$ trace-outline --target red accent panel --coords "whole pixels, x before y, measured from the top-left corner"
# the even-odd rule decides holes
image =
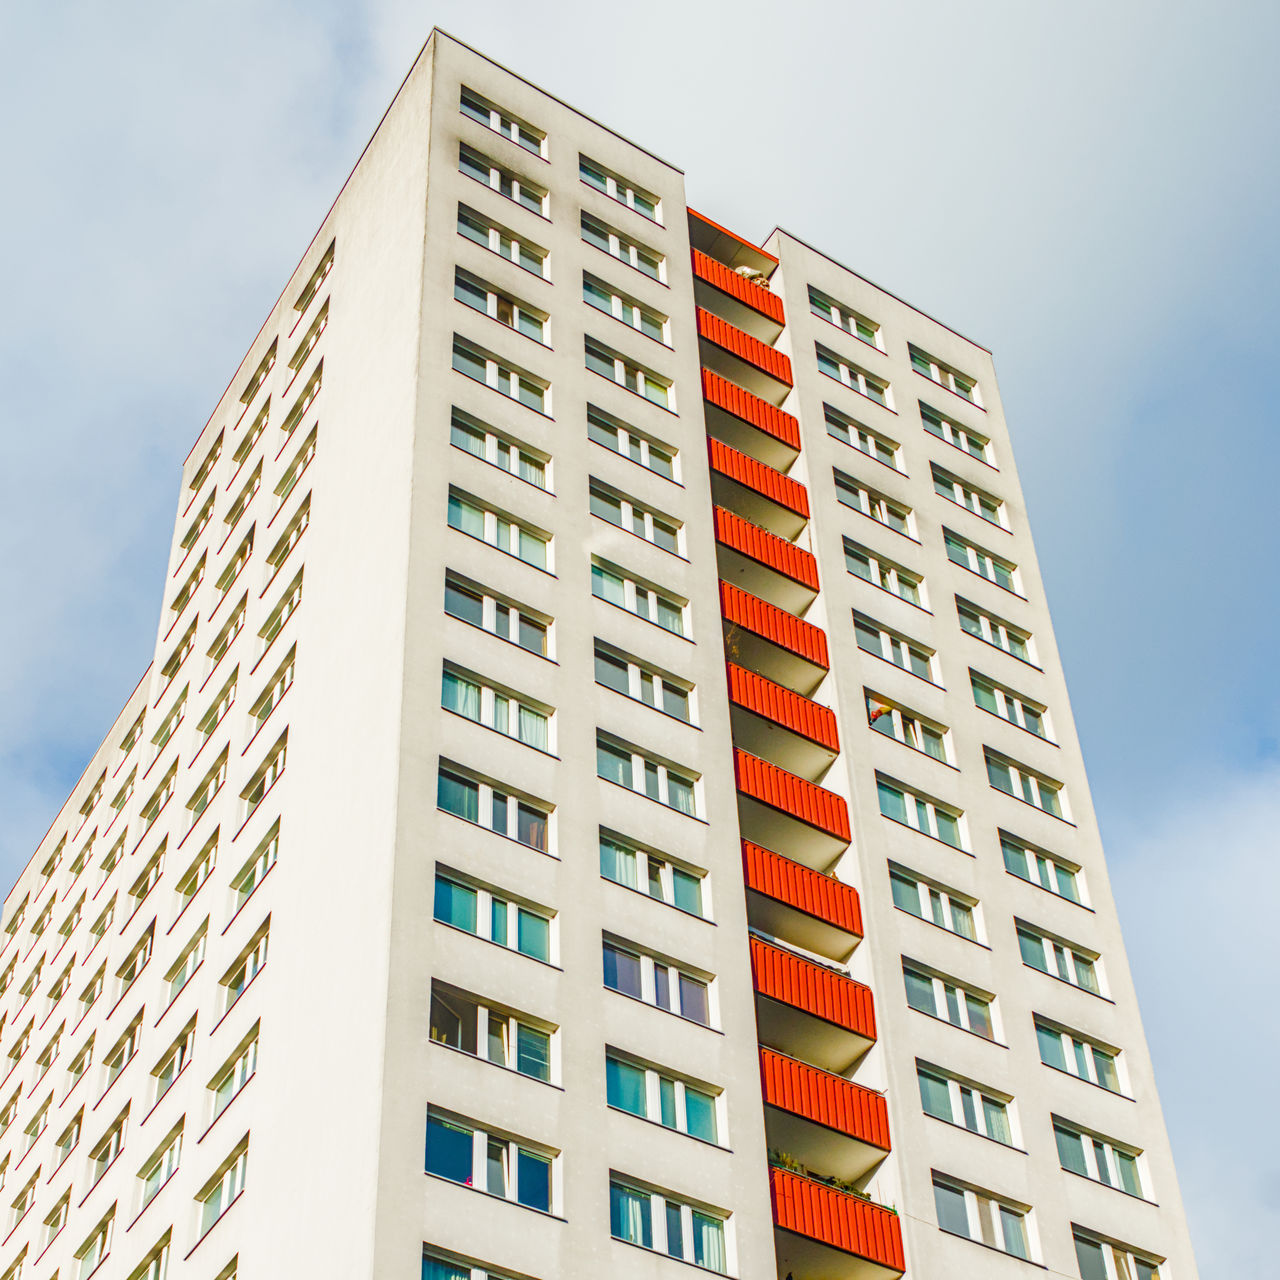
[[[721,579],[719,586],[722,617],[727,621],[824,669],[830,669],[825,633],[821,629]]]
[[[846,842],[851,840],[847,806],[843,798],[836,794],[740,749],[735,749],[735,774],[738,790],[763,804],[783,812]]]
[[[785,904],[796,910],[828,922],[858,937],[864,936],[858,893],[851,886],[746,840],[742,844],[746,887]]]
[[[816,557],[790,542],[757,526],[724,508],[717,506],[712,509],[716,540],[748,558],[776,571],[816,592],[819,588]]]
[[[738,665],[729,662],[727,669],[730,701],[832,751],[838,752],[839,744],[836,717],[830,709]]]
[[[697,249],[692,249],[693,274],[712,286],[780,324],[786,323],[781,298],[770,290],[743,276]]]
[[[691,208],[687,208],[688,215],[728,236],[774,262],[778,263],[778,258],[762,248],[746,240],[734,232]]]
[[[771,1167],[769,1172],[773,1217],[778,1227],[826,1244],[834,1248],[899,1272],[906,1270],[899,1217],[888,1209],[787,1170]]]
[[[703,308],[696,308],[698,331],[701,337],[788,386],[794,385],[790,360],[786,355]]]
[[[794,416],[783,411],[710,370],[702,369],[703,394],[707,403],[745,422],[796,451],[802,448],[798,421]]]
[[[761,1046],[760,1059],[764,1102],[886,1151],[890,1149],[887,1103],[883,1095],[833,1074]]]
[[[760,994],[804,1011],[815,1017],[870,1040],[876,1039],[873,999],[870,988],[847,977],[752,936],[749,940],[751,965],[755,990]]]
[[[807,519],[811,516],[807,491],[799,482],[712,437],[708,437],[708,447],[712,470],[723,475]]]

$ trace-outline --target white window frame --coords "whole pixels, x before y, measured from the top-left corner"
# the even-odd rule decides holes
[[[900,459],[900,445],[881,433],[873,430],[824,401],[823,408],[827,434],[899,473],[904,474]]]
[[[299,312],[299,319],[301,319],[330,273],[334,264],[336,241],[331,241],[294,305],[294,309]]]
[[[1018,565],[1001,557],[997,556],[944,526],[942,531],[944,546],[949,561],[958,567],[966,569],[1001,589],[1020,598],[1026,598]],[[1003,576],[1008,577],[1008,585],[1002,580],[998,570],[1003,570]],[[963,553],[962,559],[953,554],[956,550]]]
[[[631,209],[657,225],[662,226],[662,203],[659,197],[587,156],[579,152],[579,180]],[[652,212],[645,210],[647,204]]]
[[[308,492],[265,560],[268,571],[268,582],[280,571],[285,561],[298,544],[309,526],[311,513],[311,493]]]
[[[592,585],[594,598],[620,608],[673,634],[685,637],[688,619],[688,604],[679,602],[675,597],[641,583],[611,563],[592,557]],[[597,572],[620,581],[623,589],[623,601],[619,603],[596,591]],[[663,604],[678,617],[681,627],[677,630],[669,627],[660,620],[659,604]]]
[[[259,1053],[259,1024],[255,1024],[251,1031],[233,1051],[230,1057],[218,1070],[208,1083],[207,1090],[210,1096],[210,1125],[221,1116],[240,1093],[255,1076]]]
[[[893,388],[888,379],[879,377],[844,359],[821,343],[815,343],[815,350],[819,371],[854,392],[890,411],[895,413]]]
[[[260,929],[248,947],[233,963],[219,981],[223,996],[223,1015],[231,1010],[265,966],[268,958],[269,928],[269,917],[267,923]]]
[[[899,669],[939,687],[936,651],[927,650],[922,644],[854,609],[853,613],[855,640],[860,650],[891,664]],[[879,648],[875,650],[862,645],[863,632],[875,632]],[[924,674],[917,670],[911,660],[913,655],[923,659],[926,670]]]
[[[843,505],[864,515],[891,531],[918,542],[914,513],[912,509],[838,469],[833,469],[837,500]]]
[[[551,385],[510,362],[500,359],[483,348],[455,333],[453,339],[452,369],[473,381],[478,381],[489,388],[545,417],[551,417]],[[471,361],[484,364],[484,378],[480,379],[457,364],[460,354]]]
[[[497,107],[486,98],[464,84],[460,90],[460,113],[470,119],[520,146],[529,153],[545,159],[547,133]]]
[[[1003,500],[988,492],[963,480],[935,463],[931,463],[931,471],[935,492],[947,500],[961,507],[987,522],[1006,531],[1010,528],[1006,505]]]
[[[539,962],[558,967],[558,918],[555,912],[505,893],[500,894],[460,872],[437,864],[433,885],[442,880],[475,895],[476,928],[474,932],[434,914],[433,921]],[[548,953],[546,959],[523,950],[519,946],[520,913],[542,920],[547,925]],[[494,936],[493,929],[494,915],[500,912],[505,918],[506,941]]]
[[[225,748],[217,760],[207,773],[188,801],[186,807],[191,814],[190,826],[193,826],[210,806],[215,797],[221,792],[226,780],[229,756],[229,748]]]
[[[876,693],[863,688],[869,728],[943,764],[954,766],[949,727],[908,710]],[[935,743],[938,752],[929,749],[926,743]]]
[[[602,749],[629,756],[631,781],[618,783],[635,793],[656,801],[678,813],[700,819],[703,809],[701,777],[682,766],[670,765],[660,758],[641,751],[633,745],[597,730],[597,756]],[[688,785],[692,808],[685,810],[672,802],[671,782],[673,778]],[[655,779],[656,795],[649,792],[648,783],[651,777]],[[600,773],[598,768],[598,775],[603,781],[615,782],[619,781]]]
[[[471,1181],[464,1185],[536,1212],[545,1212],[555,1216],[559,1214],[560,1196],[560,1178],[559,1153],[530,1140],[513,1137],[487,1129],[471,1119],[440,1111],[429,1107],[429,1118],[463,1131],[469,1131],[472,1138],[472,1164]],[[521,1151],[548,1164],[548,1208],[544,1211],[519,1199],[519,1155]],[[490,1144],[503,1146],[503,1185],[501,1189],[488,1187]],[[445,1177],[428,1170],[430,1177]]]
[[[988,1246],[1014,1257],[1037,1263],[1039,1253],[1031,1213],[1014,1203],[985,1191],[978,1191],[953,1179],[935,1172],[933,1182],[935,1186],[941,1184],[951,1191],[963,1194],[968,1221],[968,1234],[962,1237],[980,1244],[991,1242]],[[1019,1220],[1026,1250],[1025,1254],[1009,1249],[1002,1210]]]
[[[290,439],[317,398],[322,386],[324,361],[321,359],[281,424],[281,428],[285,445]]]
[[[929,608],[924,577],[896,563],[845,536],[842,542],[847,572],[913,606],[928,612]],[[851,556],[855,559],[866,559],[869,564],[869,576],[865,576],[850,565]],[[912,599],[910,594],[904,594],[904,590],[914,592],[917,598]]]
[[[174,1043],[170,1045],[150,1073],[155,1082],[152,1103],[153,1107],[163,1098],[189,1063],[194,1049],[196,1024],[194,1017]],[[165,1075],[172,1063],[173,1069],[166,1084]]]
[[[181,1123],[164,1138],[160,1146],[139,1169],[137,1176],[139,1183],[139,1212],[156,1197],[179,1167],[183,1141],[183,1126]]]
[[[544,280],[549,278],[549,253],[545,248],[530,241],[467,204],[460,202],[458,206],[458,234]],[[485,237],[482,243],[478,233],[482,227]]]
[[[229,595],[249,560],[253,549],[256,531],[256,524],[251,526],[216,581],[217,600],[219,604]]]
[[[1083,869],[1043,850],[1029,842],[1000,829],[997,834],[1001,844],[1003,861],[1007,872],[1025,882],[1036,886],[1066,901],[1090,908]],[[1027,872],[1025,875],[1011,867],[1010,848],[1020,851]],[[1065,872],[1076,890],[1074,895],[1062,892],[1057,875],[1059,871]]]
[[[1163,1260],[1157,1261],[1152,1256],[1136,1252],[1129,1247],[1073,1225],[1073,1244],[1077,1246],[1081,1243],[1098,1248],[1101,1252],[1107,1280],[1162,1280],[1168,1273],[1162,1272]]]
[[[981,391],[977,380],[959,372],[949,365],[928,354],[914,344],[908,343],[909,361],[914,371],[981,410],[984,406]],[[921,363],[928,366],[928,372],[920,368]]]
[[[283,594],[258,632],[259,638],[262,642],[260,656],[264,655],[296,610],[302,598],[303,571],[301,567],[293,581]]]
[[[451,411],[450,432],[451,445],[545,492],[551,492],[551,458],[506,433],[498,431],[474,416],[454,406]],[[460,437],[480,445],[478,449],[460,441]]]
[[[970,667],[970,681],[975,703],[977,707],[1049,743],[1054,741],[1048,708],[1027,698]],[[979,696],[979,688],[988,693],[996,706],[992,707],[984,705]],[[1041,728],[1033,727],[1037,722]]]
[[[503,837],[513,840],[525,847],[549,854],[554,847],[553,810],[540,801],[517,792],[501,789],[461,766],[443,758],[439,762],[438,770],[477,788],[478,817],[472,824]],[[521,804],[544,819],[547,848],[540,850],[519,840],[519,808]],[[502,802],[507,817],[507,830],[498,830],[492,824],[493,810],[496,799]],[[454,814],[452,810],[441,809],[465,821],[472,821],[459,814]]]
[[[1105,1046],[1043,1018],[1032,1015],[1037,1037],[1037,1049],[1043,1065],[1055,1070],[1060,1070],[1080,1080],[1094,1085],[1118,1096],[1131,1097],[1127,1071],[1127,1063],[1123,1053]],[[1057,1036],[1066,1066],[1060,1068],[1044,1059],[1041,1038],[1042,1031],[1047,1036]],[[1095,1054],[1102,1054],[1109,1062],[1116,1079],[1116,1089],[1103,1082],[1103,1073],[1099,1070]]]
[[[326,298],[315,318],[289,360],[289,367],[296,374],[304,365],[327,327],[330,307],[330,299]]]
[[[580,234],[582,241],[597,249],[655,281],[666,284],[666,258],[661,253],[621,233],[603,220],[583,210],[580,216]]]
[[[195,595],[205,576],[207,561],[207,553],[202,553],[196,565],[186,579],[171,603],[170,609],[176,619],[182,614]]]
[[[632,1112],[608,1102],[609,1108],[630,1115],[635,1115],[671,1130],[717,1146],[726,1146],[724,1093],[670,1071],[660,1070],[622,1051],[606,1046],[606,1072],[609,1059],[644,1073],[645,1080],[645,1110],[640,1113]],[[714,1119],[716,1137],[713,1141],[689,1132],[686,1096],[689,1089],[709,1099]],[[663,1120],[662,1088],[664,1084],[670,1086],[673,1108],[673,1125]]]
[[[675,390],[673,381],[628,359],[587,334],[584,339],[584,349],[587,369],[668,412],[676,413]],[[613,370],[606,374],[591,363],[592,357],[601,364],[608,363]]]
[[[549,315],[545,311],[532,307],[460,266],[455,266],[454,298],[464,305],[470,307],[507,328],[546,347],[550,347]],[[484,297],[484,305],[480,307],[478,297],[482,293]],[[536,332],[530,332],[530,328],[536,328]]]
[[[917,1078],[924,1073],[947,1084],[951,1117],[938,1116],[921,1105],[925,1115],[957,1126],[1001,1144],[1016,1149],[1022,1147],[1021,1134],[1012,1097],[1000,1095],[934,1064],[916,1059]],[[1001,1108],[1009,1131],[1008,1141],[991,1133],[987,1116],[988,1105]]]
[[[664,513],[636,502],[621,491],[591,476],[589,482],[589,507],[591,514],[622,530],[639,537],[663,551],[685,559],[685,533],[683,523]],[[617,502],[618,520],[596,509],[596,501],[604,503]],[[657,528],[659,524],[668,530],[674,545],[668,546],[657,540]]]
[[[616,1184],[635,1194],[650,1197],[649,1221],[652,1238],[651,1252],[696,1265],[713,1274],[733,1275],[737,1269],[729,1217],[718,1211],[712,1211],[663,1194],[622,1175],[611,1174],[611,1185]],[[720,1222],[726,1263],[723,1274],[694,1262],[693,1240],[694,1236],[692,1215],[696,1212],[703,1217]],[[681,1253],[670,1252],[667,1227],[667,1214],[670,1207],[678,1209],[681,1221]],[[625,1241],[642,1247],[641,1242]]]
[[[966,634],[982,641],[1018,660],[1039,669],[1032,634],[991,613],[963,597],[955,596],[957,615],[962,629]],[[977,620],[979,629],[977,634],[964,625],[965,614]],[[1016,639],[1023,650],[1022,654],[1010,643],[1011,637]]]
[[[458,592],[480,597],[482,620],[478,628],[505,642],[512,644],[538,656],[555,661],[553,642],[554,631],[552,619],[528,609],[509,598],[497,596],[480,585],[450,572],[446,579]],[[545,652],[525,647],[519,639],[521,619],[526,619],[538,628],[545,641]],[[504,635],[498,628],[499,609],[505,611],[508,634]],[[472,622],[446,610],[446,614],[467,625],[476,626]]]
[[[948,416],[921,401],[918,401],[923,426],[928,433],[993,469],[997,469],[990,440],[985,436],[955,421]]]
[[[597,638],[594,643],[593,664],[601,659],[626,667],[627,690],[622,690],[603,682],[596,676],[595,683],[619,693],[684,723],[697,726],[698,721],[696,695],[696,688],[650,664],[642,662]],[[667,709],[666,694],[669,689],[682,696],[686,714],[680,715]]]
[[[658,958],[637,946],[606,935],[602,941],[602,947],[608,947],[639,960],[641,983],[640,1001],[700,1026],[715,1029],[719,1027],[717,983],[713,977],[704,977],[673,962]],[[708,1020],[704,1023],[684,1013],[680,978],[684,978],[704,989]],[[664,972],[670,1005],[659,1003],[659,986]],[[605,985],[605,989],[628,998],[637,998],[622,990]]]
[[[539,1082],[558,1086],[560,1079],[559,1044],[558,1028],[548,1023],[543,1023],[521,1012],[494,1004],[455,987],[432,982],[431,1002],[439,1001],[451,1013],[455,1013],[449,1002],[465,1004],[476,1011],[476,1049],[474,1053],[463,1046],[450,1044],[447,1040],[430,1037],[432,1042]],[[521,1071],[519,1064],[519,1027],[547,1039],[547,1078]],[[503,1056],[501,1062],[491,1054],[497,1040]]]
[[[601,278],[589,272],[583,271],[583,302],[597,310],[616,319],[646,336],[667,346],[671,346],[669,317],[663,315],[632,296],[618,291]]]
[[[114,1204],[107,1216],[96,1226],[74,1255],[78,1263],[77,1280],[86,1280],[97,1271],[104,1260],[109,1256],[113,1242],[115,1213]]]
[[[263,460],[260,458],[252,473],[239,492],[224,518],[228,534],[233,530],[247,511],[252,501],[260,489],[263,476]]]
[[[548,193],[543,187],[529,180],[521,178],[517,173],[493,161],[478,150],[462,141],[459,148],[459,171],[528,211],[540,217],[547,218]]]
[[[276,510],[280,511],[313,461],[317,450],[318,424],[313,426],[310,432],[292,459],[274,490],[275,495],[279,498]]]
[[[1019,941],[1020,955],[1024,965],[1091,994],[1108,998],[1103,966],[1099,953],[1088,951],[1015,917],[1015,926]],[[1027,949],[1034,950],[1041,963],[1028,960]],[[1081,974],[1092,976],[1092,986]]]
[[[248,1145],[246,1141],[232,1156],[215,1177],[196,1197],[200,1216],[198,1235],[202,1239],[222,1218],[243,1192],[247,1178]]]
[[[233,894],[233,910],[238,911],[248,900],[275,864],[278,856],[280,824],[278,818],[248,860],[232,879],[230,887]]]
[[[268,422],[272,400],[269,395],[233,454],[233,461],[236,465],[233,480],[250,456],[265,431]]]
[[[896,908],[943,929],[961,938],[986,946],[986,941],[978,900],[950,889],[898,863],[890,862],[891,898]],[[915,892],[916,909],[901,904],[891,888],[895,882],[904,882]],[[973,932],[967,933],[956,926],[956,919],[960,918],[957,908],[966,914]]]
[[[240,794],[243,806],[242,823],[248,821],[257,810],[286,768],[288,730],[287,726],[258,767]]]
[[[199,928],[196,935],[187,945],[175,963],[166,974],[167,989],[167,1004],[172,1004],[177,998],[195,973],[203,963],[207,945],[208,919]]]
[[[636,869],[636,885],[631,885],[604,872],[603,848],[601,859],[601,873],[604,878],[624,888],[632,889],[701,919],[712,920],[709,873],[670,858],[605,828],[600,828],[599,838],[601,846],[608,844],[621,853],[631,855]],[[700,911],[691,912],[676,901],[675,878],[677,873],[698,884]]]
[[[928,1015],[991,1043],[1003,1043],[1002,1030],[995,999],[957,981],[947,979],[904,957],[902,962],[904,975],[909,971],[919,978],[928,979],[932,984],[933,1010],[918,1009],[908,1002],[908,1008]],[[969,1000],[985,1008],[991,1029],[990,1036],[974,1026],[970,1015]]]
[[[1071,812],[1064,784],[1039,773],[988,747],[983,747],[989,783],[992,789],[1027,804],[1060,821],[1072,822]],[[992,776],[992,768],[1005,770],[1010,778],[1011,788],[1007,790],[997,784]]]
[[[505,686],[493,684],[481,676],[446,659],[442,668],[442,709],[502,734],[535,749],[552,755],[556,754],[554,709],[533,701]],[[448,705],[444,691],[449,677],[476,688],[479,695],[478,715],[474,717],[459,709]],[[520,730],[522,710],[542,719],[546,745],[526,740]]]
[[[1085,1168],[1083,1173],[1062,1163],[1060,1147],[1058,1151],[1061,1166],[1065,1172],[1075,1173],[1113,1190],[1150,1202],[1153,1198],[1149,1171],[1143,1151],[1115,1141],[1076,1123],[1054,1114],[1052,1118],[1056,1146],[1059,1131],[1078,1139]],[[1131,1164],[1138,1191],[1133,1191],[1124,1185],[1120,1162],[1120,1156],[1127,1157]]]
[[[634,462],[655,474],[676,484],[680,484],[679,449],[642,434],[615,416],[588,402],[587,409],[588,437],[592,442]],[[666,467],[654,465],[656,456],[665,459]]]
[[[890,776],[877,771],[875,776],[878,794],[881,786],[902,794],[907,817],[904,821],[885,813],[881,804],[880,811],[882,816],[947,845],[965,852],[969,852],[969,842],[964,812],[934,800]],[[953,843],[939,834],[940,829],[937,819],[938,812],[946,813],[955,823],[958,843]]]

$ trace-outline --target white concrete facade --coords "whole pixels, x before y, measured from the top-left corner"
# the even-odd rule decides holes
[[[682,172],[438,31],[434,33],[187,458],[153,662],[4,904],[0,973],[0,1280],[419,1276],[425,1251],[473,1277],[676,1276],[688,1264],[751,1280],[776,1277],[770,1186],[685,196]],[[826,630],[833,662],[814,699],[836,713],[843,750],[820,782],[847,799],[855,837],[836,874],[859,889],[867,930],[849,971],[874,992],[879,1037],[855,1077],[887,1096],[894,1149],[856,1179],[858,1192],[897,1209],[911,1276],[1080,1274],[1071,1227],[1123,1245],[1174,1280],[1196,1274],[989,354],[780,231],[768,241],[787,321],[776,346],[791,356],[803,448],[791,476],[808,486],[814,516],[798,538],[817,558],[823,589],[806,617]],[[933,1175],[1000,1197],[1027,1217],[1030,1263],[939,1230]],[[1009,1145],[922,1114],[918,1059],[1012,1101]],[[995,998],[994,1042],[907,1007],[902,958]],[[1141,1197],[1062,1171],[1051,1115],[1099,1136],[1140,1155]],[[1033,1014],[1119,1052],[1120,1093],[1042,1065]],[[881,816],[877,772],[963,813],[963,851]],[[976,942],[895,909],[889,861],[972,904]],[[1100,996],[1023,965],[1014,919],[1099,958]],[[1086,907],[1023,881],[1004,870],[1001,829],[1079,869]],[[1070,823],[989,786],[984,747],[1063,785]],[[945,763],[870,729],[864,692],[948,730]],[[929,682],[858,647],[854,610],[934,653]],[[924,578],[923,609],[847,572],[845,538]],[[1034,664],[964,634],[957,595],[1033,636]],[[976,705],[969,668],[1047,714],[1047,740]],[[1017,595],[948,560],[942,526],[1017,566]],[[904,535],[839,502],[834,469],[912,512]],[[819,370],[815,342],[892,386],[893,412]],[[899,446],[894,468],[828,434],[824,402]],[[923,430],[920,400],[991,441],[993,467]],[[931,464],[1004,503],[999,527],[936,493]],[[907,343],[977,382],[982,409],[912,371]],[[810,312],[809,286],[878,325],[877,349]],[[640,854],[632,886],[602,875],[601,838]],[[609,1102],[606,1056],[616,1090],[641,1087],[651,1119]],[[889,1276],[851,1257],[846,1275]]]

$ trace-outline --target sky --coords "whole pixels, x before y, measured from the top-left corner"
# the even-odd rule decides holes
[[[0,627],[0,878],[9,883],[26,861],[144,669],[152,649],[182,461],[432,26],[440,26],[685,170],[690,204],[751,238],[780,225],[993,350],[1204,1280],[1270,1272],[1280,1219],[1280,1125],[1253,1101],[1270,1095],[1280,1039],[1272,1009],[1280,817],[1280,679],[1277,675],[1276,346],[1280,333],[1280,105],[1275,66],[1280,7],[1265,0],[969,0],[646,1],[643,7],[458,0],[68,1],[0,7],[0,246],[0,598],[9,602]]]

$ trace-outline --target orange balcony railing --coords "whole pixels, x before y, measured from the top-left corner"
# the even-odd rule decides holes
[[[719,586],[727,656],[768,674],[788,687],[803,693],[813,692],[830,668],[826,635],[821,629],[722,579]]]
[[[802,448],[799,426],[796,418],[705,367],[701,373],[708,429],[711,434],[745,450],[770,465],[788,465]]]
[[[796,480],[713,437],[708,437],[708,450],[713,482],[722,477],[745,491],[751,510],[739,510],[739,514],[759,524],[767,523],[768,515],[763,520],[754,513],[772,506],[799,519],[788,520],[784,536],[793,536],[810,516],[810,506],[806,488]]]
[[[906,1269],[899,1216],[884,1207],[790,1171],[771,1166],[770,1185],[774,1221],[781,1234],[776,1243],[779,1273],[799,1276],[840,1274],[854,1280],[900,1274]],[[843,1261],[832,1256],[831,1250],[846,1256]]]
[[[763,1098],[766,1105],[885,1152],[890,1149],[888,1111],[885,1095],[762,1046],[759,1051]]]
[[[743,838],[770,848],[786,848],[800,861],[812,869],[823,870],[848,846],[851,838],[847,804],[841,796],[739,748],[735,750],[735,774],[739,799],[739,815]]]
[[[864,934],[859,896],[852,886],[744,839],[742,847],[750,924],[772,935],[794,943],[814,953],[838,960],[846,958]]]
[[[722,577],[739,578],[741,586],[782,608],[797,612],[807,608],[819,590],[817,560],[811,553],[720,506],[713,506],[713,522]]]
[[[807,959],[789,950],[753,936],[749,939],[752,974],[757,993],[869,1042],[877,1039],[872,990],[843,973]]]
[[[794,382],[790,359],[785,354],[704,308],[697,307],[696,314],[698,332],[703,341],[703,364],[727,376],[753,393],[780,403]]]
[[[715,289],[779,325],[785,324],[783,305],[781,298],[766,287],[748,278],[695,248],[692,252],[693,272],[696,280],[703,281]]]
[[[830,709],[736,664],[730,663],[727,669],[730,702],[784,729],[789,733],[802,737],[825,748],[832,753],[839,753],[839,740],[835,715]]]

